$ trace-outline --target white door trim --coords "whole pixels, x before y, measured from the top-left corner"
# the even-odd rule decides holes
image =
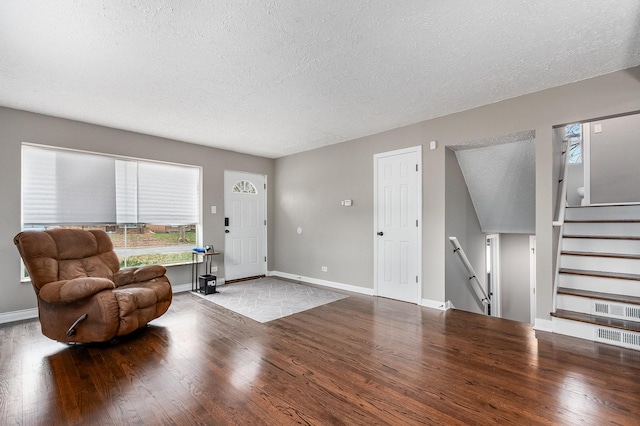
[[[537,307],[536,294],[536,235],[529,235],[530,255],[530,294],[529,292],[530,299],[530,323],[535,325],[536,321],[536,311]]]
[[[590,189],[591,185],[590,170],[590,164],[591,152],[590,140],[591,128],[590,123],[583,123],[582,126],[582,151],[583,156],[582,161],[583,161],[584,187],[584,201],[586,205],[590,205],[591,203]]]
[[[500,242],[500,234],[487,234],[485,238],[488,240],[493,240],[492,253],[492,263],[491,267],[493,279],[491,283],[487,281],[487,292],[492,292],[491,299],[491,316],[497,317],[501,317],[501,264],[500,259],[501,255]]]
[[[417,196],[417,215],[418,219],[417,234],[417,256],[416,271],[418,279],[417,286],[417,293],[415,303],[420,304],[422,300],[422,295],[423,291],[422,286],[422,224],[423,220],[422,207],[422,180],[423,176],[422,169],[422,145],[406,148],[374,154],[373,160],[374,172],[373,222],[373,230],[372,234],[374,243],[373,247],[374,263],[374,295],[378,296],[378,244],[379,240],[377,237],[378,213],[378,184],[377,180],[378,172],[377,160],[383,157],[409,153],[415,153],[418,167],[418,176],[416,188]]]

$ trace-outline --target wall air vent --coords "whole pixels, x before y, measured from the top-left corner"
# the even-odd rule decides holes
[[[610,307],[610,312],[612,315],[621,316],[625,316],[625,310],[623,305],[617,305],[611,304]]]
[[[600,340],[604,340],[617,342],[621,342],[622,338],[621,337],[622,333],[620,331],[605,329],[607,328],[598,328],[597,331],[597,338]]]
[[[595,332],[596,336],[595,340],[598,341],[624,347],[631,349],[640,350],[640,333],[616,330],[604,328],[597,328]]]
[[[636,321],[640,321],[640,309],[637,305],[621,304],[593,301],[592,306],[592,314],[618,318],[627,320]]]
[[[594,309],[596,313],[601,313],[608,314],[609,312],[609,306],[607,303],[603,303],[595,302]]]
[[[626,314],[625,316],[629,318],[640,319],[640,308],[628,307],[626,309]]]
[[[631,345],[636,346],[640,348],[640,334],[633,333],[623,333],[623,342],[629,345]]]

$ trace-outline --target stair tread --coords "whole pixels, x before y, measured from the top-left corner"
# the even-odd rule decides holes
[[[640,260],[640,255],[638,254],[615,253],[595,252],[570,251],[562,251],[561,254],[566,255],[580,256],[595,257],[615,258],[630,259],[635,259]]]
[[[565,207],[568,209],[591,209],[596,208],[619,207],[629,207],[640,206],[640,203],[634,202],[631,202],[627,203],[622,203],[600,204],[594,204],[582,206],[582,205],[578,206],[574,206],[574,205]]]
[[[592,276],[596,277],[609,278],[632,280],[640,281],[640,275],[635,274],[612,272],[595,271],[564,268],[559,269],[560,273],[576,275]]]
[[[567,238],[588,239],[597,239],[618,240],[640,240],[640,236],[619,236],[597,235],[563,235],[563,238]]]
[[[564,223],[640,223],[640,219],[565,219]]]
[[[560,287],[558,290],[558,294],[570,295],[575,296],[604,300],[637,305],[640,305],[640,297],[599,292],[577,289],[568,288],[564,287]]]
[[[565,310],[558,309],[555,313],[551,313],[551,316],[558,318],[577,321],[592,324],[594,325],[610,327],[635,332],[640,332],[640,322],[630,321],[598,316]]]

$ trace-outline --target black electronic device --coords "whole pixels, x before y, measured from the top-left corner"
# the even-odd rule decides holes
[[[216,290],[217,284],[217,276],[209,274],[199,275],[199,288],[198,290],[206,295],[211,294],[220,293]]]
[[[229,218],[227,217],[225,217],[224,222],[224,226],[229,226]]]

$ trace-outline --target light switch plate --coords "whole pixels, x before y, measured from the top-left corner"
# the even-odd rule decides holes
[[[211,206],[211,212],[212,214],[216,214],[217,212],[217,207],[215,206]]]

